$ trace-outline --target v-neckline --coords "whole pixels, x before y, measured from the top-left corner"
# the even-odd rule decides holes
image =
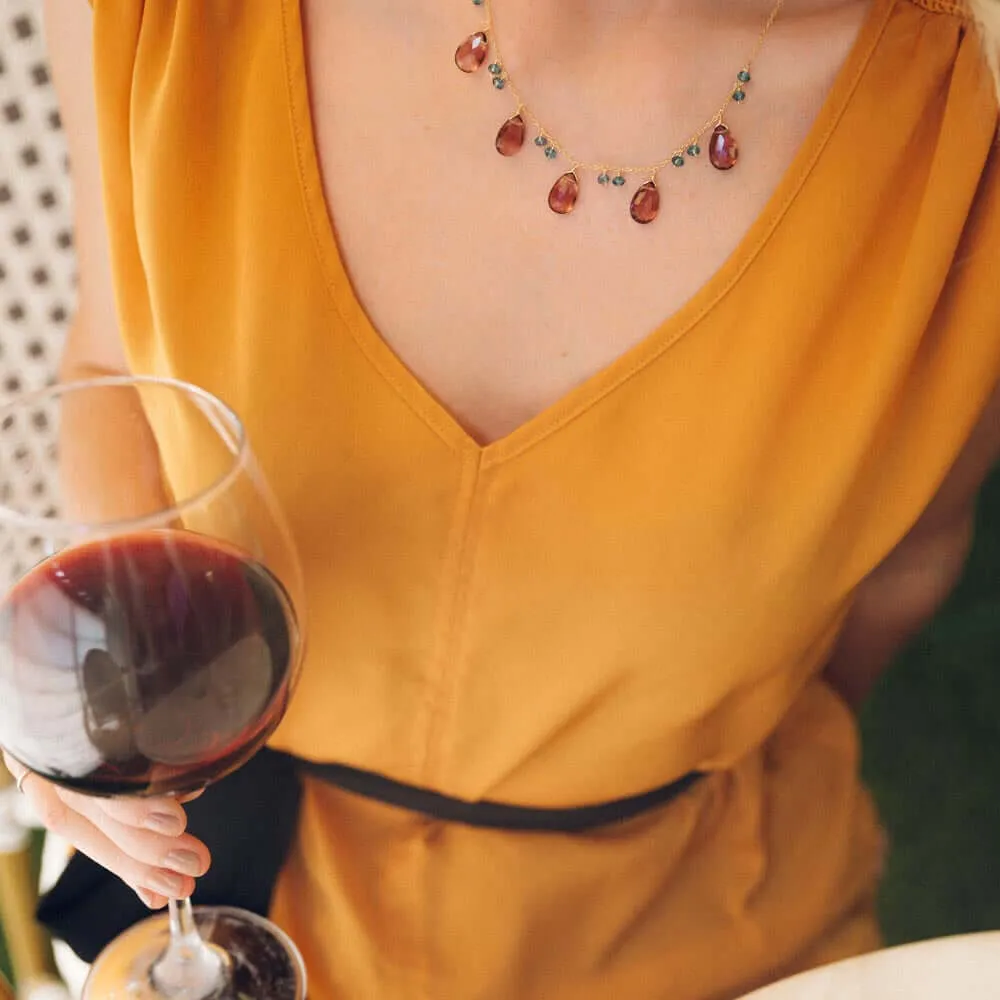
[[[848,106],[888,22],[896,0],[872,0],[853,43],[807,134],[765,205],[726,260],[681,307],[635,345],[504,436],[485,444],[479,443],[403,362],[375,327],[357,296],[339,248],[331,207],[326,198],[313,121],[301,0],[281,0],[287,92],[294,132],[299,179],[313,242],[334,304],[347,329],[369,361],[413,411],[452,449],[475,459],[481,469],[511,459],[581,415],[659,357],[701,321],[739,281],[771,237],[804,186]]]

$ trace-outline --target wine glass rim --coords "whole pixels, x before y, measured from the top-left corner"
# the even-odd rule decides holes
[[[18,528],[33,530],[42,537],[56,533],[71,535],[120,534],[161,527],[166,520],[176,518],[193,509],[204,506],[231,486],[246,464],[249,450],[247,434],[242,421],[234,410],[211,392],[197,385],[174,377],[126,374],[97,376],[62,382],[21,395],[0,406],[0,423],[10,413],[69,393],[86,389],[150,385],[175,389],[199,400],[224,418],[233,434],[231,445],[233,460],[228,469],[212,483],[182,500],[151,514],[103,522],[91,522],[51,517],[40,517],[20,512],[0,502],[0,521]]]

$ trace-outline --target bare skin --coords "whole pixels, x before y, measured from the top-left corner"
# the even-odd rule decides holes
[[[777,21],[755,68],[753,99],[733,115],[744,138],[739,185],[710,170],[691,170],[665,194],[664,219],[642,230],[627,219],[627,199],[589,185],[585,205],[554,227],[545,202],[555,168],[533,152],[508,162],[492,153],[492,135],[513,107],[482,79],[462,79],[449,57],[460,40],[480,25],[474,7],[464,16],[449,4],[413,4],[404,18],[391,0],[308,1],[305,10],[314,119],[327,196],[355,288],[378,330],[408,367],[481,443],[502,437],[643,339],[717,271],[761,211],[809,129],[867,11],[867,0],[792,0]],[[505,62],[541,120],[579,157],[638,165],[661,160],[720,106],[775,0],[716,0],[698,5],[669,2],[608,4],[501,0],[494,5]],[[379,198],[357,198],[357,191],[379,191]],[[407,58],[379,58],[397,50]]]
[[[393,0],[304,0],[308,58],[320,160],[342,251],[360,298],[387,342],[420,380],[481,443],[503,437],[635,344],[686,301],[721,266],[764,205],[805,137],[867,13],[866,0],[789,0],[756,67],[753,101],[739,112],[744,145],[741,187],[719,186],[711,174],[693,170],[669,201],[670,225],[622,226],[623,199],[597,192],[566,223],[555,245],[550,226],[538,225],[553,169],[536,157],[518,161],[516,171],[489,150],[490,137],[510,106],[449,66],[450,52],[478,21],[451,6],[425,2],[402,7]],[[707,0],[699,5],[668,0],[495,0],[506,59],[539,116],[581,157],[638,163],[657,160],[717,107],[769,11],[772,0]],[[957,579],[967,555],[976,493],[1000,453],[1000,391],[940,491],[911,533],[860,588],[826,675],[851,703],[858,704],[899,647],[932,616]],[[48,0],[50,45],[74,162],[82,300],[64,357],[63,378],[127,368],[115,319],[99,185],[89,49],[90,14],[86,4]],[[194,837],[144,829],[151,812],[165,812],[182,824],[183,808],[173,800],[98,802],[58,790],[35,775],[23,785],[48,827],[123,877],[152,906],[164,905],[169,854],[178,848],[194,851],[204,870],[209,853]],[[357,190],[382,190],[380,199],[358,199]],[[467,323],[469,315],[490,317],[490,323]]]

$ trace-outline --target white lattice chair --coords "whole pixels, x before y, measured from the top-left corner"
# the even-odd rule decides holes
[[[75,269],[67,156],[54,89],[51,85],[44,44],[40,0],[4,0],[0,6],[0,403],[54,380],[65,329],[74,307]],[[52,960],[46,939],[35,923],[33,911],[37,893],[30,864],[29,833],[32,818],[25,814],[25,801],[10,784],[0,781],[0,912],[18,983],[18,1000],[53,1000],[67,993],[51,979]],[[40,413],[33,422],[30,451],[39,475],[30,485],[33,503],[44,507],[53,494],[50,441],[53,423]],[[57,965],[76,996],[86,969],[67,949],[57,947]],[[56,877],[68,855],[66,848],[48,837],[43,860],[43,885]],[[9,545],[0,554],[4,577],[33,555]],[[0,463],[17,459],[0,451]],[[0,1000],[5,996],[0,982]]]

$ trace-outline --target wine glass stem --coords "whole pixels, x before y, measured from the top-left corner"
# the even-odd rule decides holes
[[[151,971],[152,981],[163,997],[181,1000],[208,1000],[216,994],[226,982],[226,971],[224,959],[220,952],[205,942],[197,928],[190,899],[170,899],[169,904],[170,943]]]

